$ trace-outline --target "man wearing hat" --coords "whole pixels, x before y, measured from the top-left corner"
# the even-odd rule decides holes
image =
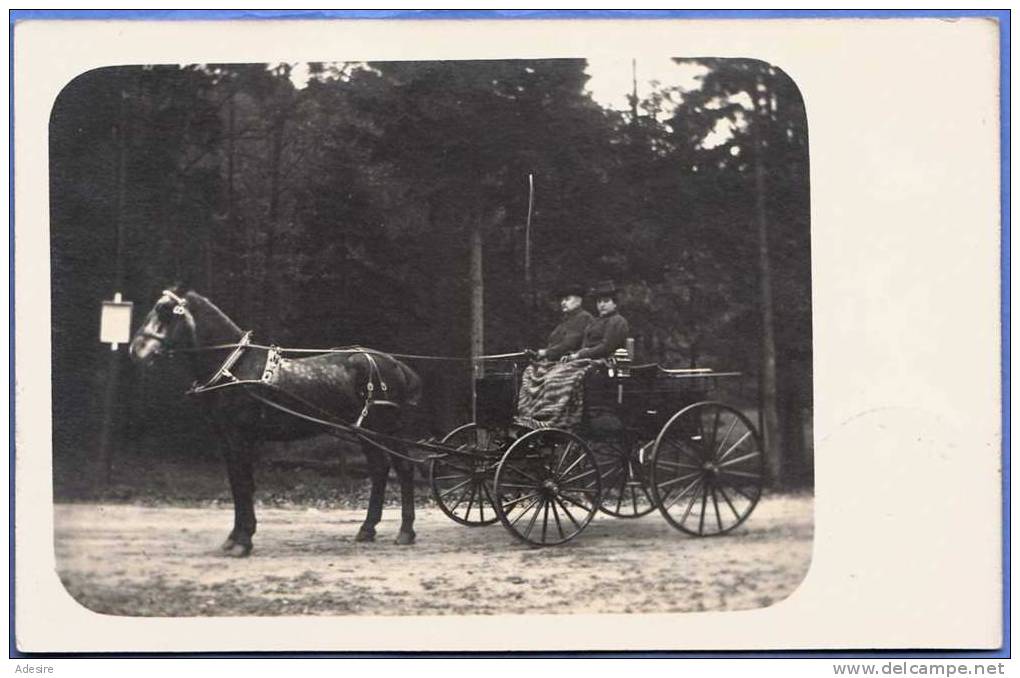
[[[546,347],[537,351],[537,358],[554,361],[559,359],[571,351],[575,351],[581,347],[585,331],[589,325],[594,320],[592,315],[581,307],[584,292],[582,287],[578,285],[569,285],[562,288],[559,293],[560,298],[560,306],[563,314],[562,320],[550,333]]]
[[[581,347],[585,330],[594,320],[591,314],[580,307],[584,291],[581,286],[566,286],[559,291],[563,319],[549,336],[548,345],[537,352],[538,362],[531,363],[524,371],[518,398],[515,422],[528,428],[556,427],[570,429],[580,423],[583,404],[579,396],[580,388],[587,366],[554,361]]]
[[[610,358],[617,349],[625,347],[630,330],[628,321],[617,312],[617,289],[612,280],[600,282],[590,293],[595,297],[599,317],[590,323],[585,330],[581,349],[564,355],[565,360]]]

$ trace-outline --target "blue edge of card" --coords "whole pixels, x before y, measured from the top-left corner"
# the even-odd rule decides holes
[[[570,19],[740,19],[815,18],[843,19],[854,18],[950,18],[983,17],[997,20],[1000,30],[1000,147],[1001,245],[1000,254],[1001,326],[1002,452],[1003,646],[992,651],[883,651],[859,652],[801,651],[737,652],[679,652],[431,653],[427,656],[594,657],[775,658],[959,658],[986,659],[1010,657],[1010,489],[1009,484],[1010,462],[1009,408],[1010,402],[1010,292],[1009,288],[1010,202],[1010,10],[995,10],[251,10],[236,9],[230,10],[9,10],[9,99],[10,109],[9,132],[13,140],[14,71],[13,66],[14,26],[19,22],[34,20],[92,20],[107,19],[130,20],[311,20],[334,19],[358,20],[503,19],[527,20]],[[9,344],[9,413],[10,417],[9,454],[9,652],[11,658],[75,657],[83,655],[25,654],[16,648],[14,617],[14,523],[15,439],[14,396],[15,373],[14,294],[14,143],[9,150],[9,321],[11,329]],[[259,657],[267,655],[296,658],[329,657],[391,657],[412,655],[416,653],[188,653],[166,654],[126,653],[99,653],[88,655],[108,658],[131,657],[167,658],[172,657]]]

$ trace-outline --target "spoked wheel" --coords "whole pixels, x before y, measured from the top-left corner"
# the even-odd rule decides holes
[[[550,546],[565,543],[583,531],[598,509],[600,498],[600,476],[595,456],[579,437],[559,429],[540,429],[524,435],[507,450],[496,472],[494,483],[494,496],[500,521],[518,539],[532,546]]]
[[[736,409],[717,402],[701,402],[686,407],[671,418],[657,437],[650,464],[650,488],[654,501],[667,521],[682,532],[697,536],[712,536],[727,533],[743,523],[751,513],[761,497],[765,474],[764,457],[759,436],[749,419]]]
[[[648,514],[655,510],[656,506],[648,487],[647,478],[647,458],[643,464],[640,453],[643,447],[647,446],[647,453],[651,452],[651,443],[647,441],[635,442],[623,440],[593,444],[592,449],[596,457],[600,472],[602,497],[599,509],[604,513],[618,518],[637,518]]]
[[[429,463],[429,478],[432,496],[442,511],[453,520],[466,526],[482,526],[494,524],[498,519],[493,500],[492,483],[495,465],[508,443],[505,432],[470,423],[451,431],[441,442],[443,446],[459,449],[464,453],[432,458]]]

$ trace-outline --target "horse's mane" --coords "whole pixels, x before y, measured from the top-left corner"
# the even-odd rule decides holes
[[[239,334],[243,333],[240,327],[229,318],[226,314],[207,298],[190,289],[184,296],[188,301],[190,305],[195,306],[197,301],[199,306],[226,325],[233,331]]]

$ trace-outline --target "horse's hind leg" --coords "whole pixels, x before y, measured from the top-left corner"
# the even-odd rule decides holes
[[[394,458],[393,462],[401,487],[401,524],[396,543],[400,545],[409,545],[414,543],[416,535],[413,528],[415,511],[414,465],[404,460]]]
[[[376,533],[376,526],[381,519],[386,487],[390,466],[389,457],[373,449],[363,449],[371,478],[371,488],[367,515],[355,538],[356,542],[367,542],[374,541]]]
[[[254,508],[254,488],[253,465],[249,450],[235,437],[228,434],[225,438],[227,443],[226,458],[228,477],[233,499],[234,511],[234,524],[232,530],[222,546],[223,550],[233,557],[243,557],[249,555],[253,547],[252,537],[256,530],[256,518]]]

